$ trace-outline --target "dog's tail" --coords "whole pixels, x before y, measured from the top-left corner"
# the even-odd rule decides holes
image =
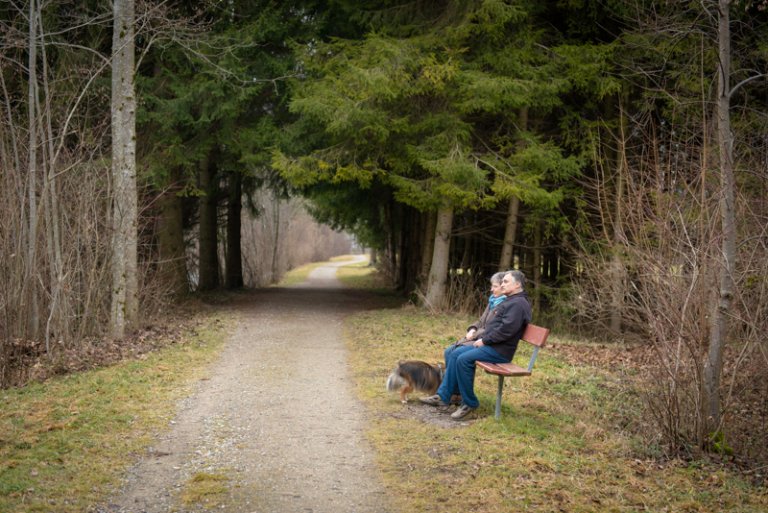
[[[389,392],[398,390],[403,387],[406,383],[403,377],[398,374],[398,373],[393,371],[389,376],[387,380],[386,388]]]

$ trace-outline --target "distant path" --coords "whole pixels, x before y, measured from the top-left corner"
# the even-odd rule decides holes
[[[387,497],[377,479],[372,453],[362,434],[365,422],[361,405],[355,397],[346,368],[346,354],[341,331],[343,317],[372,303],[366,293],[342,289],[335,277],[337,267],[353,262],[329,263],[313,270],[305,283],[289,288],[271,288],[254,292],[237,305],[241,320],[207,380],[200,383],[196,392],[184,402],[170,432],[158,442],[148,456],[131,471],[122,493],[96,511],[114,513],[203,512],[203,506],[186,506],[178,501],[178,491],[192,476],[203,472],[230,478],[222,505],[208,510],[242,513],[287,513],[291,512],[336,513],[384,513],[392,511]]]

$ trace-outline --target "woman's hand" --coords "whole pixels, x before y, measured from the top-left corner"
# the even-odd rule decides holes
[[[475,335],[477,332],[478,331],[474,328],[472,328],[468,330],[465,337],[467,340],[471,340],[474,339]]]

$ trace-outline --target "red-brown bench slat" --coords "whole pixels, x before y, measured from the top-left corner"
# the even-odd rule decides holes
[[[478,361],[476,363],[477,367],[484,369],[487,373],[496,375],[511,376],[527,376],[531,374],[528,370],[510,363],[504,363],[500,364]]]
[[[499,364],[480,361],[476,361],[476,366],[483,369],[487,373],[495,375],[499,377],[495,411],[495,418],[500,419],[501,403],[504,377],[509,376],[530,376],[540,348],[544,347],[550,331],[549,329],[528,323],[521,340],[529,343],[535,346],[527,368],[523,368],[511,363],[505,363]]]

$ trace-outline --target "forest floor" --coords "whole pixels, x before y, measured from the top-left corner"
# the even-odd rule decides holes
[[[196,391],[184,401],[171,427],[136,466],[131,469],[121,491],[96,510],[102,513],[146,513],[224,510],[228,512],[387,512],[388,499],[374,472],[373,454],[363,435],[365,415],[350,386],[341,329],[344,315],[372,306],[371,295],[341,288],[335,276],[337,267],[355,262],[347,260],[316,267],[304,283],[288,288],[271,288],[244,295],[234,303],[238,322],[219,359],[210,372],[210,378],[199,383]]]

